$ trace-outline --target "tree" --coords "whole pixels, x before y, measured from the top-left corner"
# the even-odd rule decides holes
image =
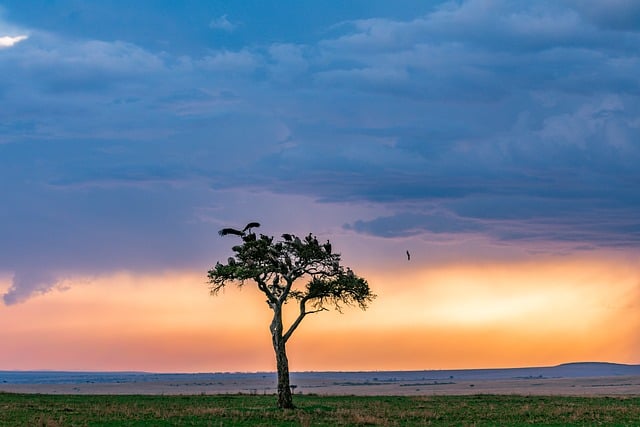
[[[262,234],[258,236],[251,229],[259,227],[259,223],[250,223],[242,230],[227,228],[220,230],[219,235],[233,235],[242,239],[242,244],[231,247],[235,255],[227,259],[227,264],[217,262],[214,268],[207,271],[212,295],[218,294],[226,285],[233,284],[243,286],[247,282],[253,282],[267,298],[266,302],[273,313],[270,329],[276,361],[278,384],[278,407],[283,408],[294,408],[289,379],[289,368],[286,350],[286,344],[300,324],[307,315],[327,310],[332,307],[341,312],[342,306],[357,306],[364,310],[375,297],[365,279],[357,276],[350,268],[342,266],[340,254],[333,252],[331,242],[320,243],[312,233],[302,239],[293,234],[283,234],[281,241]],[[283,306],[290,301],[297,301],[298,314],[294,321],[285,329],[283,322]],[[296,286],[301,282],[305,282],[304,286]]]

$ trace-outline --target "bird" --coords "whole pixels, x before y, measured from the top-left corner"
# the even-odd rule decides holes
[[[258,228],[260,227],[260,223],[256,222],[250,222],[244,227],[243,232],[250,232],[250,229],[253,228]]]
[[[409,261],[411,260],[411,256],[409,251],[407,250],[406,252],[408,262]]]
[[[220,230],[219,230],[218,234],[221,236],[225,236],[231,234],[239,236],[243,236],[245,234],[241,231],[233,228],[224,228]]]
[[[250,233],[242,236],[242,240],[245,242],[255,242],[257,239],[255,234],[254,233]]]
[[[243,230],[240,230],[232,228],[224,228],[218,231],[220,236],[225,236],[230,234],[235,235],[242,237],[246,236],[251,233],[251,229],[254,228],[260,227],[260,223],[256,222],[250,222],[245,226]]]

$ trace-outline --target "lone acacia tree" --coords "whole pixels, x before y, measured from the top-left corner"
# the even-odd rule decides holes
[[[228,284],[244,285],[248,281],[254,281],[257,287],[267,298],[267,303],[273,312],[270,328],[276,359],[278,383],[278,407],[283,408],[294,408],[289,379],[289,369],[286,351],[286,343],[307,315],[327,310],[327,306],[331,306],[340,311],[343,305],[351,306],[356,305],[363,309],[375,298],[366,280],[356,275],[350,268],[342,266],[340,254],[333,252],[329,241],[321,244],[314,235],[310,234],[302,239],[292,234],[283,234],[281,240],[275,241],[273,237],[262,235],[257,236],[252,230],[261,224],[251,222],[242,230],[227,228],[220,230],[219,235],[234,235],[242,239],[242,243],[232,247],[235,256],[228,258],[226,265],[219,262],[208,273],[211,292],[214,296]],[[286,330],[283,323],[283,306],[290,301],[297,301],[299,313]],[[296,281],[305,282],[304,286],[293,287]]]

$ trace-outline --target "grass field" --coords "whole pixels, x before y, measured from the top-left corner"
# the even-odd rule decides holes
[[[284,411],[275,409],[275,396],[248,395],[144,396],[138,395],[48,395],[0,393],[0,426],[266,426],[340,426],[363,425],[398,426],[448,426],[595,425],[640,426],[640,397],[615,398],[601,397],[557,397],[493,395],[416,397],[370,396],[327,396],[299,395],[294,398],[298,409]]]

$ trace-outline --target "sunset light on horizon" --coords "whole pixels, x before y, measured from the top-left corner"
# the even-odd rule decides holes
[[[320,313],[308,318],[290,344],[291,369],[302,371],[472,369],[526,366],[548,366],[575,361],[607,361],[636,364],[640,343],[637,337],[640,319],[637,309],[639,275],[633,262],[573,258],[563,261],[451,265],[422,269],[414,267],[404,276],[387,272],[370,272],[368,278],[378,298],[365,313],[353,308],[340,312]],[[260,292],[248,283],[243,289],[230,289],[217,296],[209,296],[202,275],[197,272],[165,272],[156,276],[118,273],[112,276],[67,280],[45,294],[33,297],[29,302],[3,308],[0,320],[0,340],[8,344],[0,358],[0,367],[15,370],[55,370],[182,372],[249,372],[274,370],[268,332],[270,311]]]
[[[219,236],[218,230],[258,221],[257,232],[280,239],[283,232],[329,240],[345,265],[367,280],[376,297],[365,311],[354,307],[309,314],[287,344],[291,371],[354,371],[471,369],[558,365],[573,362],[640,363],[640,3],[587,1],[423,0],[284,1],[100,2],[0,1],[0,370],[195,372],[273,372],[276,366],[269,328],[272,311],[253,282],[210,295],[206,271],[230,257],[238,236]],[[297,315],[294,301],[284,317],[289,325]]]

